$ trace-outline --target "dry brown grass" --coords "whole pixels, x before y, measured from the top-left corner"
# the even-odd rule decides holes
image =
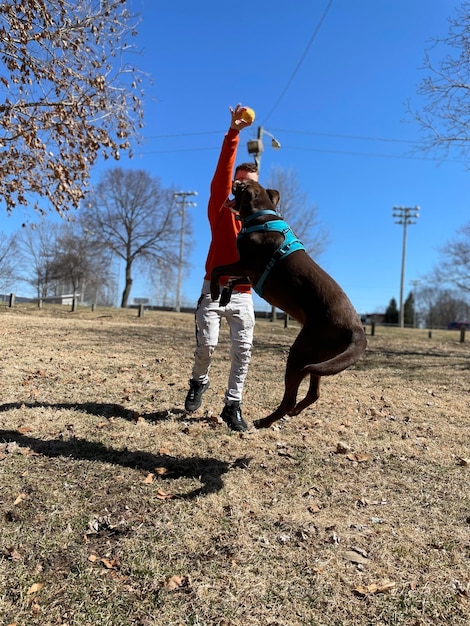
[[[167,626],[192,625],[261,626],[466,625],[470,617],[469,391],[470,345],[459,343],[459,333],[415,331],[377,329],[363,362],[322,382],[322,395],[316,406],[270,430],[233,434],[218,420],[228,368],[228,341],[223,331],[202,411],[188,417],[182,409],[191,367],[194,338],[192,315],[149,312],[139,319],[135,311],[39,309],[21,306],[0,309],[2,347],[0,417],[0,620],[1,624],[83,626]],[[255,333],[255,347],[245,394],[244,414],[250,422],[269,413],[281,401],[286,354],[298,329],[259,321]]]

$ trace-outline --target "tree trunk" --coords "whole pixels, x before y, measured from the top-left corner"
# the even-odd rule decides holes
[[[131,274],[131,264],[126,262],[125,281],[125,286],[123,291],[121,304],[121,308],[125,308],[127,307],[133,281]]]

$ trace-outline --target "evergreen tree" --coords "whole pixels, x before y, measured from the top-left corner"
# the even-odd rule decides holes
[[[404,304],[404,326],[410,326],[414,327],[415,323],[415,301],[414,297],[413,292],[410,292]]]
[[[399,312],[397,307],[397,303],[395,299],[396,298],[392,298],[386,310],[384,318],[384,323],[389,324],[398,324],[399,318]]]

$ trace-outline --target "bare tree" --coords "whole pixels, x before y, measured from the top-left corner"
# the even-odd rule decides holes
[[[436,270],[439,274],[441,281],[451,285],[470,296],[470,222],[458,230],[456,236],[441,249],[442,258],[441,262]]]
[[[72,207],[78,207],[88,181],[90,168],[99,155],[118,159],[121,151],[130,151],[131,139],[136,135],[142,116],[140,84],[142,79],[138,71],[127,63],[131,37],[135,34],[136,18],[130,15],[125,0],[12,0],[0,3],[0,87],[4,94],[0,99],[0,194],[9,213],[18,205],[29,205],[32,197],[45,199],[46,208],[37,201],[33,208],[43,213],[51,207],[61,215]]]
[[[328,243],[328,236],[325,230],[319,223],[316,205],[309,204],[307,194],[302,190],[294,169],[284,169],[280,167],[273,167],[270,171],[266,186],[278,190],[280,194],[278,209],[283,218],[287,221],[297,236],[301,240],[309,254],[313,256],[319,256],[325,249]]]
[[[107,171],[91,194],[81,218],[81,223],[89,232],[95,245],[108,250],[125,261],[125,284],[121,301],[121,307],[127,307],[133,281],[133,268],[135,264],[149,268],[163,267],[176,264],[180,229],[179,215],[173,197],[173,190],[163,188],[158,178],[153,178],[144,170],[124,170],[120,168],[114,168]]]
[[[429,284],[418,291],[420,305],[419,312],[419,318],[423,320],[424,324],[429,328],[447,327],[448,324],[455,321],[468,321],[469,318],[470,308],[468,301],[459,297],[459,293],[454,290],[443,288],[438,285]]]
[[[46,296],[55,295],[55,289],[56,285],[52,273],[52,263],[55,252],[56,239],[58,234],[59,225],[43,222],[41,222],[33,228],[27,227],[21,230],[18,235],[19,255],[19,267],[21,274],[21,279],[32,286],[35,290],[38,299],[48,297]]]
[[[15,235],[8,236],[3,233],[0,233],[0,289],[3,290],[9,289],[16,276],[17,266],[17,243]]]
[[[455,148],[464,156],[470,152],[470,58],[468,52],[470,45],[470,2],[464,1],[456,12],[456,16],[449,19],[449,29],[446,38],[432,40],[434,45],[425,52],[424,69],[427,73],[418,88],[418,94],[424,98],[424,106],[418,110],[413,110],[408,102],[408,111],[422,129],[425,149],[440,149],[446,153]],[[432,60],[435,52],[440,52],[443,48],[448,52],[437,63]]]
[[[66,290],[80,296],[82,305],[87,298],[87,293],[96,294],[101,284],[106,283],[106,272],[110,267],[91,244],[87,233],[83,233],[77,224],[69,223],[61,225],[55,243],[53,256],[50,266],[51,275],[57,284],[61,286],[61,291]],[[91,299],[96,303],[96,296]]]
[[[21,279],[33,286],[38,299],[73,293],[80,293],[81,301],[109,305],[115,302],[115,289],[111,266],[110,252],[99,250],[92,244],[88,233],[83,231],[78,223],[70,222],[53,224],[43,221],[33,227],[22,228],[18,234],[19,260],[18,266],[21,273]]]

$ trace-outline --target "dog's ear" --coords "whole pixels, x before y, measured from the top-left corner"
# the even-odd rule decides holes
[[[277,207],[278,204],[280,199],[280,194],[277,190],[271,189],[266,189],[268,196],[275,207]]]

